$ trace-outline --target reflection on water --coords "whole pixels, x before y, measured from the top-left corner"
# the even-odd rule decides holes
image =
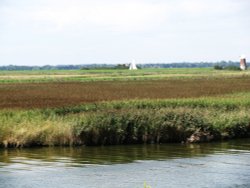
[[[130,187],[143,187],[143,182],[146,181],[153,187],[229,187],[250,187],[250,139],[244,139],[227,142],[218,143],[196,144],[187,145],[183,144],[149,145],[94,147],[86,147],[66,148],[60,147],[44,148],[0,149],[0,187],[66,187]]]

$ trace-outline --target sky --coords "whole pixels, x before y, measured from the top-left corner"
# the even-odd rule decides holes
[[[250,0],[244,0],[0,0],[0,66],[7,65],[49,65],[105,63],[110,64],[127,63],[134,59],[139,63],[156,63],[218,61],[225,60],[239,61],[239,56],[243,54],[250,58]]]

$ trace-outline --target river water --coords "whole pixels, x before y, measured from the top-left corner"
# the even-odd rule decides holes
[[[186,187],[250,187],[250,139],[242,139],[227,142],[217,143],[195,144],[188,145],[184,144],[144,145],[122,146],[92,147],[82,147],[68,148],[60,147],[21,149],[0,149],[0,188],[86,188],[143,188],[144,181],[153,188]]]

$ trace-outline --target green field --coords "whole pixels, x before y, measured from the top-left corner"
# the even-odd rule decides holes
[[[135,71],[121,70],[90,70],[68,71],[20,71],[0,72],[1,81],[0,88],[1,93],[0,98],[0,145],[7,147],[69,145],[99,145],[180,142],[196,141],[198,142],[247,137],[250,137],[250,71],[216,71],[212,69],[192,69],[148,69]],[[59,75],[64,77],[55,77]],[[52,76],[49,78],[43,76]]]
[[[214,78],[215,77],[229,77],[250,76],[250,71],[237,71],[219,70],[215,70],[212,68],[170,68],[166,69],[158,68],[153,69],[143,69],[134,71],[126,70],[117,70],[113,69],[107,70],[108,69],[102,70],[52,70],[42,71],[38,70],[30,71],[0,71],[0,83],[12,83],[35,82],[68,82],[77,81],[81,82],[88,81],[100,81],[131,80],[147,80],[170,79],[195,78],[200,77]]]

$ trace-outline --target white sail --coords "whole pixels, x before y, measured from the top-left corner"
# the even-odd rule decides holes
[[[241,55],[240,58],[241,59],[246,59],[246,56],[245,55]]]
[[[134,59],[133,59],[130,65],[129,70],[137,70],[137,67]]]

